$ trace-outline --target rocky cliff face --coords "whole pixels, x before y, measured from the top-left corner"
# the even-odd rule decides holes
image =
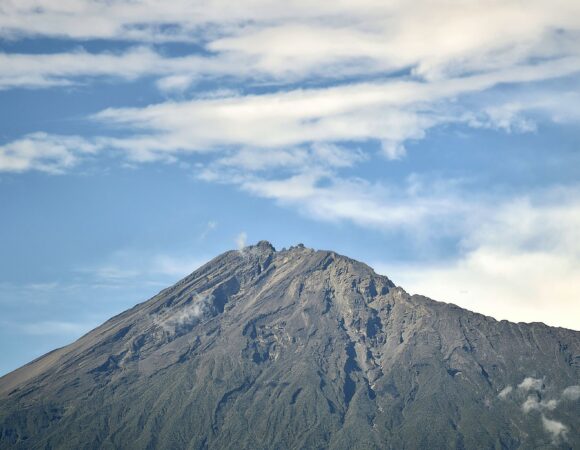
[[[278,252],[266,241],[253,246],[223,254],[153,298],[113,318],[69,346],[54,351],[0,379],[0,448],[195,448],[299,449],[306,448],[364,449],[469,448],[580,448],[580,332],[534,324],[517,324],[493,319],[420,296],[412,296],[363,264],[328,251],[316,251],[300,246]]]

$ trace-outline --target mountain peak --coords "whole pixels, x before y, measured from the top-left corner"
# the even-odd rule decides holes
[[[261,240],[253,247],[255,247],[259,249],[266,250],[264,251],[276,252],[276,250],[275,248],[269,241],[265,240]]]
[[[580,332],[537,325],[502,322],[420,296],[411,296],[365,264],[330,251],[316,251],[300,245],[279,252],[266,240],[255,245],[222,254],[158,295],[115,317],[76,341],[0,378],[0,437],[7,448],[228,448],[235,442],[237,448],[382,448],[545,448],[556,442],[553,433],[543,428],[541,413],[562,424],[568,444],[580,442],[575,396],[580,372]],[[528,394],[539,400],[531,406]]]

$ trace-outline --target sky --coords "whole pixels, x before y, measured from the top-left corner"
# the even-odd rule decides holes
[[[0,0],[0,375],[53,349],[71,342],[113,315],[149,298],[223,251],[266,239],[279,249],[300,243],[316,249],[329,249],[363,261],[407,290],[501,319],[580,329],[580,2],[573,0],[340,0],[331,2],[248,0],[229,2],[219,0]]]

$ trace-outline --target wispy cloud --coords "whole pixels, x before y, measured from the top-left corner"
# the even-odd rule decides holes
[[[332,222],[348,221],[363,227],[381,230],[390,230],[411,227],[420,234],[422,229],[427,235],[428,230],[420,225],[427,220],[431,220],[431,228],[435,232],[437,222],[444,217],[449,218],[465,212],[468,206],[454,196],[454,192],[443,186],[431,186],[433,191],[429,193],[410,192],[410,184],[397,187],[380,183],[370,183],[361,179],[341,178],[325,171],[313,171],[308,173],[302,173],[282,179],[271,179],[255,177],[240,180],[239,184],[242,189],[254,195],[271,199],[283,206],[288,206],[313,219]]]
[[[110,257],[110,260],[94,267],[87,267],[79,270],[79,272],[96,279],[114,283],[123,282],[134,282],[135,280],[144,279],[150,281],[157,279],[159,280],[163,279],[167,280],[185,276],[197,269],[205,261],[203,258],[188,256],[180,256],[165,254],[160,254],[146,255],[136,252],[119,250]]]
[[[535,410],[539,411],[548,410],[550,411],[555,409],[558,405],[558,401],[554,399],[548,400],[540,400],[535,396],[529,396],[526,400],[522,405],[522,410],[524,413],[528,413],[531,411]]]
[[[411,266],[376,263],[375,267],[414,293],[423,293],[439,300],[452,302],[464,307],[501,319],[516,321],[534,321],[580,329],[580,309],[576,279],[580,279],[580,251],[578,231],[580,226],[580,206],[577,189],[555,189],[501,202],[479,199],[473,221],[467,220],[461,229],[463,252],[454,262],[419,266],[415,263]],[[554,305],[553,298],[558,298],[558,304]]]
[[[445,123],[460,123],[481,127],[481,121],[476,121],[478,111],[462,110],[457,104],[446,104],[458,96],[489,89],[500,83],[516,83],[536,81],[564,76],[580,71],[580,58],[565,58],[560,60],[511,68],[499,72],[426,82],[397,80],[382,82],[351,84],[320,89],[296,90],[258,95],[232,96],[163,103],[142,108],[109,108],[95,115],[94,120],[148,133],[131,139],[111,141],[111,145],[137,153],[193,151],[205,151],[235,148],[259,148],[275,149],[314,143],[331,143],[374,140],[382,142],[387,157],[396,158],[403,154],[402,145],[406,140],[423,138],[429,129]],[[486,121],[494,120],[494,116],[488,113]],[[503,124],[505,116],[499,116]]]
[[[518,385],[518,389],[519,389],[525,392],[532,390],[535,391],[542,391],[544,387],[544,383],[543,379],[540,379],[531,377],[527,377]]]
[[[67,2],[29,0],[9,3],[3,6],[0,29],[5,37],[14,38],[21,36],[51,36],[72,39],[120,39],[147,42],[187,41],[204,44],[207,50],[219,54],[232,55],[261,72],[276,76],[303,77],[308,74],[335,76],[391,71],[412,67],[416,75],[431,79],[457,73],[494,70],[528,60],[577,53],[575,38],[580,28],[578,6],[573,2],[560,0],[555,4],[542,0],[527,1],[525,9],[516,0],[469,3],[447,0],[432,2],[423,0],[412,3],[368,0],[314,5],[303,0],[291,0],[282,9],[274,0],[262,0],[233,4],[219,0],[213,0],[200,4],[183,0],[173,1],[169,7],[166,2],[146,0],[130,2],[114,1],[102,4],[86,0]]]
[[[218,222],[211,220],[212,221],[208,221],[204,228],[199,237],[199,240],[205,240],[208,235],[218,227]]]
[[[94,328],[100,322],[81,323],[77,322],[57,321],[47,320],[49,321],[44,321],[28,323],[24,323],[19,326],[19,329],[26,334],[31,335],[54,335],[77,336]]]
[[[141,47],[122,53],[105,53],[95,54],[89,53],[81,49],[67,53],[47,54],[24,54],[0,53],[0,89],[5,89],[13,87],[23,87],[36,88],[63,85],[67,86],[74,82],[73,78],[82,77],[114,76],[127,79],[133,79],[146,73],[155,71],[154,67],[159,63],[159,56],[147,48]]]
[[[123,51],[105,51],[98,53],[92,53],[80,48],[71,51],[59,53],[0,53],[0,90],[15,88],[24,88],[35,89],[82,84],[102,78],[112,78],[125,81],[132,81],[145,76],[158,77],[156,84],[161,91],[168,93],[185,91],[196,80],[207,76],[220,77],[235,77],[247,78],[252,76],[252,71],[236,68],[238,62],[227,56],[218,59],[191,54],[186,56],[172,57],[164,55],[147,46],[136,46]]]
[[[575,401],[580,399],[580,385],[574,385],[572,386],[566,387],[562,393],[562,399],[571,401]]]
[[[561,439],[565,439],[568,431],[568,427],[561,423],[555,420],[549,419],[542,415],[541,417],[543,426],[545,430],[551,434],[553,439],[557,444]]]
[[[93,155],[101,149],[100,145],[77,136],[65,136],[51,135],[44,133],[34,133],[0,146],[0,172],[23,172],[34,170],[55,174],[60,174],[78,164],[81,160],[89,155]]]
[[[205,260],[199,257],[180,257],[165,255],[159,255],[154,258],[150,267],[148,270],[150,273],[154,273],[171,276],[180,277],[187,275],[197,269]]]
[[[75,270],[68,274],[62,274],[63,280],[50,282],[18,283],[0,283],[0,303],[4,309],[5,316],[0,325],[10,330],[15,335],[46,336],[62,337],[68,339],[75,338],[99,325],[108,317],[152,295],[195,270],[205,261],[203,257],[196,258],[191,256],[162,254],[145,254],[141,252],[125,250],[116,252],[100,264]],[[176,326],[186,321],[186,317],[177,316],[169,320],[169,325]],[[14,298],[19,298],[20,308],[14,308]],[[195,308],[185,313],[192,317],[195,317]]]
[[[191,303],[176,309],[165,312],[163,311],[153,318],[153,322],[156,326],[160,327],[165,331],[172,334],[180,331],[180,329],[190,327],[199,321],[209,310],[212,298],[209,296],[203,296],[193,292]]]
[[[499,392],[498,397],[501,399],[506,399],[513,390],[513,387],[511,386],[507,386]]]
[[[247,237],[247,233],[245,232],[240,232],[236,237],[235,241],[236,243],[237,248],[241,251],[245,246],[246,248]]]

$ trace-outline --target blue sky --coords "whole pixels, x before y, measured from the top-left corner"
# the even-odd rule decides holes
[[[366,262],[408,290],[503,319],[533,321],[580,330],[580,4],[574,0],[428,1],[409,2],[366,0],[322,3],[292,0],[283,4],[264,0],[231,2],[51,0],[21,0],[2,4],[0,20],[0,373],[6,372],[58,346],[65,345],[113,315],[157,293],[214,256],[237,245],[267,239],[280,248],[301,243],[314,248],[331,249]]]

